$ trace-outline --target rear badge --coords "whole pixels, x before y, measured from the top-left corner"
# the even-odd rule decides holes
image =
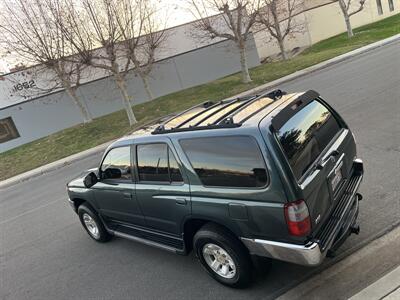
[[[315,220],[315,224],[318,224],[321,218],[321,217],[320,213]]]

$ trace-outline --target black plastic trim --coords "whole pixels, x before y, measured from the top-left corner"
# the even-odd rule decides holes
[[[301,109],[311,102],[312,101],[319,97],[320,95],[319,93],[313,90],[309,90],[298,97],[291,102],[276,115],[272,120],[272,127],[277,131],[294,115]],[[298,105],[294,108],[292,107],[296,104]]]
[[[342,196],[338,201],[327,222],[324,224],[314,238],[318,241],[322,251],[324,251],[329,248],[332,242],[338,234],[338,233],[346,219],[346,217],[350,210],[353,205],[354,201],[358,201],[357,191],[364,175],[360,174],[354,173],[352,177],[348,180],[347,185],[344,192]]]

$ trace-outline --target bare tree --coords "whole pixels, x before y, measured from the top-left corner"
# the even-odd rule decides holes
[[[358,4],[355,4],[355,1],[349,0],[337,0],[331,2],[338,2],[342,12],[345,21],[348,37],[350,38],[354,36],[350,20],[351,16],[355,15],[363,10],[366,2],[366,0],[358,0]]]
[[[0,24],[1,43],[8,51],[22,59],[29,65],[37,65],[34,69],[37,76],[47,79],[46,80],[48,86],[37,88],[37,93],[46,93],[64,88],[67,93],[81,113],[84,123],[90,122],[92,119],[89,112],[77,94],[77,90],[80,85],[81,79],[81,74],[85,67],[80,61],[73,61],[67,58],[71,55],[71,46],[64,37],[58,24],[55,22],[53,12],[62,13],[57,8],[57,0],[33,0],[27,1],[21,0],[5,1],[0,15],[1,19]]]
[[[135,66],[132,53],[137,53],[137,49],[140,45],[140,37],[143,32],[145,11],[143,12],[144,2],[149,0],[80,0],[82,10],[71,17],[70,25],[65,31],[68,40],[71,40],[75,52],[90,66],[104,71],[113,76],[115,82],[121,93],[124,106],[128,116],[129,124],[133,126],[137,121],[132,108],[132,96],[129,94],[127,86],[127,77],[129,73]],[[80,25],[73,21],[76,16],[80,16],[85,26]],[[152,57],[149,63],[153,64]],[[147,77],[148,73],[143,72]],[[97,46],[98,48],[92,49]]]
[[[243,83],[251,82],[248,67],[246,52],[246,46],[251,30],[255,24],[261,0],[188,0],[190,5],[192,14],[199,20],[194,23],[196,34],[200,32],[200,36],[206,37],[211,39],[218,38],[227,39],[233,41],[238,49],[240,54],[240,59],[242,78]]]
[[[124,23],[130,19],[128,18],[121,18],[120,13],[117,19],[119,28],[123,39],[121,45],[125,50],[126,58],[132,63],[135,68],[135,73],[139,75],[142,80],[143,84],[149,100],[153,100],[154,96],[149,84],[149,77],[156,60],[156,56],[162,49],[166,39],[165,24],[162,24],[160,15],[156,15],[156,7],[149,1],[141,1],[137,4],[140,5],[138,14],[136,17],[136,24],[133,26]]]
[[[164,46],[167,36],[165,28],[165,24],[161,24],[156,21],[154,12],[148,11],[147,15],[144,19],[143,34],[138,50],[139,55],[132,56],[136,71],[142,79],[145,89],[150,100],[154,99],[154,96],[150,88],[148,80],[153,67],[156,60],[157,55],[163,50]]]
[[[285,40],[295,34],[304,32],[304,24],[295,20],[295,18],[300,12],[304,10],[304,0],[264,0],[264,6],[259,11],[257,21],[258,24],[267,29],[271,37],[275,39],[279,46],[281,55],[284,60],[288,58],[285,47]]]

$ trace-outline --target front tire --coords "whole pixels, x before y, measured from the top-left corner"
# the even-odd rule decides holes
[[[231,232],[220,226],[210,223],[208,223],[201,228],[195,235],[193,241],[193,247],[200,262],[212,278],[225,285],[236,288],[243,288],[249,285],[252,280],[252,265],[251,260],[246,248]]]
[[[103,243],[108,241],[111,239],[111,235],[107,231],[104,226],[102,222],[94,210],[90,207],[84,204],[83,204],[78,207],[78,215],[81,223],[84,228],[87,232],[91,238],[98,242],[102,242]]]

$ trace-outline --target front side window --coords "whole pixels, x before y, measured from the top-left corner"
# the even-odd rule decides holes
[[[218,137],[186,139],[181,140],[180,143],[183,149],[204,186],[234,187],[251,187],[249,188],[264,187],[267,183],[267,173],[265,163],[261,152],[255,139],[247,136],[230,136],[226,137]]]
[[[115,148],[109,151],[105,158],[101,167],[102,179],[113,179],[128,180],[132,180],[131,156],[130,147],[126,146],[127,147],[121,147]]]
[[[137,163],[138,169],[139,181],[162,182],[168,183],[179,182],[183,182],[182,176],[177,162],[172,152],[169,148],[167,144],[158,143],[154,144],[137,145]]]
[[[302,176],[313,163],[334,137],[341,129],[340,125],[328,109],[318,101],[314,100],[301,109],[289,119],[286,122],[277,132],[278,138],[287,157],[296,178],[300,179]]]

